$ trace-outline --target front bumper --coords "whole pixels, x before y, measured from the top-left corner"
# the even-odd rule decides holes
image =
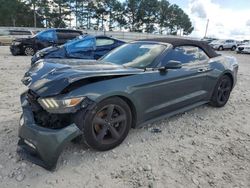
[[[20,47],[16,45],[12,45],[10,46],[10,50],[12,54],[13,55],[18,55],[22,53]]]
[[[32,55],[31,61],[31,65],[32,65],[36,62],[42,58],[40,57],[38,57],[36,53],[33,57]]]
[[[18,135],[20,139],[18,143],[18,147],[17,151],[22,158],[29,160],[34,163],[49,170],[55,169],[57,161],[65,145],[72,140],[82,134],[81,130],[73,123],[63,128],[59,129],[55,129],[45,128],[38,125],[35,122],[32,110],[26,98],[26,93],[21,95],[21,101],[23,112],[21,124],[19,130]]]

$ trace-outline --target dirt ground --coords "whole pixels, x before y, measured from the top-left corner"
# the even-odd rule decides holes
[[[233,52],[223,52],[223,54],[232,55],[237,58],[240,66],[238,77],[238,82],[227,105],[223,108],[215,108],[205,105],[185,113],[158,122],[139,129],[131,130],[126,140],[118,147],[111,151],[103,152],[98,152],[88,149],[84,146],[70,143],[65,149],[58,162],[57,169],[52,173],[27,161],[21,160],[16,153],[16,148],[18,139],[17,134],[21,112],[19,96],[26,88],[22,85],[20,80],[30,64],[30,57],[10,55],[8,47],[0,47],[0,154],[0,188],[21,188],[25,187],[40,188],[58,187],[62,188],[71,187],[103,187],[107,188],[118,187],[181,187],[220,187],[231,188],[250,187],[250,55],[238,55]],[[163,132],[153,133],[152,128],[158,128]]]

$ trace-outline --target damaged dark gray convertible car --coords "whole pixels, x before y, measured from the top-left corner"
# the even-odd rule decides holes
[[[21,95],[21,103],[23,111],[20,121],[18,151],[22,156],[48,169],[53,169],[56,165],[57,160],[66,143],[76,138],[81,138],[89,147],[102,151],[111,149],[119,145],[126,137],[131,128],[179,113],[209,102],[212,106],[221,107],[225,105],[236,82],[238,66],[235,58],[221,56],[215,53],[208,45],[198,41],[176,38],[162,38],[137,41],[119,47],[108,54],[99,61],[49,59],[35,63],[25,75],[22,81],[29,89]],[[70,60],[70,66],[66,65]]]

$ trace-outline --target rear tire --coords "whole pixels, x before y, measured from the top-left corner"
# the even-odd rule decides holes
[[[84,117],[77,119],[82,119],[77,123],[83,133],[82,138],[85,143],[92,148],[98,150],[103,151],[112,149],[122,143],[127,136],[131,126],[132,122],[132,116],[130,108],[127,103],[118,97],[114,97],[102,101],[96,105],[93,109],[89,110],[84,113],[79,113],[79,115]]]
[[[211,99],[210,104],[211,105],[215,107],[222,107],[227,103],[228,99],[229,99],[233,84],[230,77],[226,75],[223,75],[219,80],[216,85]]]

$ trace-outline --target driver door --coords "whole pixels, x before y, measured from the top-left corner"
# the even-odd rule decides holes
[[[168,53],[162,61],[160,66],[164,66],[171,60],[178,61],[182,63],[182,67],[179,69],[169,69],[163,72],[156,70],[145,73],[144,77],[146,77],[142,79],[146,80],[147,86],[141,87],[144,88],[141,92],[142,100],[147,102],[144,107],[144,113],[143,117],[147,120],[155,118],[180,109],[199,102],[203,100],[207,97],[208,93],[206,87],[207,76],[209,59],[203,51],[196,47],[185,47],[187,46],[177,48]],[[150,93],[149,95],[145,95],[145,93]]]
[[[68,44],[66,48],[67,54],[67,56],[72,58],[87,59],[94,59],[94,51],[96,48],[96,42],[94,37],[89,36],[89,37],[84,38],[84,40],[77,41],[72,43]]]
[[[36,41],[37,45],[37,49],[40,50],[42,49],[53,45],[56,44],[57,40],[57,38],[55,30],[49,30],[47,31],[41,32],[38,36],[37,34],[37,39]]]

